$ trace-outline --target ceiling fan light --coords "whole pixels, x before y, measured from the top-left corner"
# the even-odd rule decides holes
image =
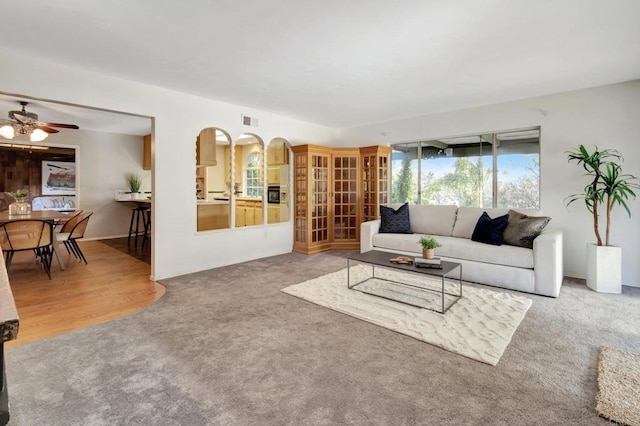
[[[0,136],[4,137],[6,139],[13,139],[15,135],[15,131],[13,126],[11,125],[5,125],[1,127],[0,128]]]
[[[47,138],[48,134],[42,130],[40,129],[34,129],[32,133],[30,135],[30,141],[33,142],[38,142],[43,140]]]

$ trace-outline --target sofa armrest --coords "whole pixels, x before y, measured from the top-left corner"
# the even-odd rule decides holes
[[[561,231],[557,230],[545,230],[533,240],[534,260],[535,288],[535,293],[553,297],[558,297],[563,278],[563,236]]]
[[[360,249],[361,253],[367,252],[373,250],[373,244],[372,239],[375,234],[379,233],[381,219],[370,221],[364,222],[361,224],[360,237]]]

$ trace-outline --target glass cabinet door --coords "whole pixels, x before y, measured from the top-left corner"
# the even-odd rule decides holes
[[[359,232],[358,212],[357,199],[358,189],[357,180],[359,155],[357,154],[334,155],[333,160],[333,210],[334,214],[333,227],[333,235],[334,241],[347,240],[357,240]]]
[[[329,156],[325,155],[311,155],[311,162],[312,189],[311,199],[312,203],[311,208],[311,242],[315,243],[319,242],[328,241],[329,237]]]

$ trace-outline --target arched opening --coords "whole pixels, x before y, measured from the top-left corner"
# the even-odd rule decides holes
[[[229,228],[231,212],[230,198],[231,176],[231,158],[230,154],[231,144],[231,138],[227,132],[219,128],[210,127],[202,130],[198,136],[196,143],[196,185],[197,207],[197,231],[204,231]]]
[[[290,187],[289,183],[290,179],[290,156],[289,154],[290,144],[285,138],[274,138],[269,144],[267,150],[267,199],[268,203],[267,210],[267,223],[271,224],[275,223],[286,222],[290,221]]]
[[[264,183],[264,143],[257,135],[245,133],[239,136],[234,146],[234,153],[233,194],[235,205],[235,227],[259,225],[264,224],[264,194],[265,190]]]

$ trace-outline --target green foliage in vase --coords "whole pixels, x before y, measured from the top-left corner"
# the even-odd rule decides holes
[[[431,237],[421,237],[417,244],[421,245],[423,249],[434,249],[438,247],[441,247],[441,245],[435,238]]]
[[[29,193],[29,191],[25,189],[20,189],[14,192],[6,192],[4,193],[12,197],[17,201],[23,201],[28,197]]]
[[[125,174],[125,179],[129,188],[132,193],[139,193],[140,191],[141,186],[142,182],[142,178],[139,175],[135,174],[127,174],[126,176]]]

